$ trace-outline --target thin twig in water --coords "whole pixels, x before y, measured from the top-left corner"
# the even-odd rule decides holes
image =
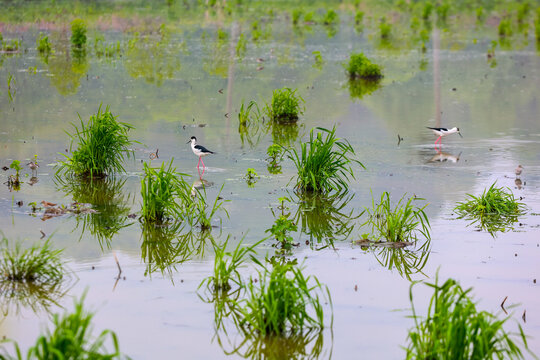
[[[507,295],[502,302],[501,305],[500,305],[505,314],[508,314],[505,308],[504,309],[504,304],[508,297]]]
[[[40,239],[43,239],[46,235],[40,228],[40,232],[42,236],[41,235]]]
[[[522,318],[525,324],[526,322],[526,308],[523,313]]]
[[[119,272],[117,278],[118,279],[120,279],[122,271],[122,270],[119,263],[118,259],[114,251],[113,254],[113,255],[115,259]]]

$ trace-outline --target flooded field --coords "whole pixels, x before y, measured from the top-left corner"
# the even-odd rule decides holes
[[[51,314],[73,310],[73,301],[85,294],[84,307],[94,312],[93,331],[114,330],[122,353],[134,359],[182,357],[192,359],[246,358],[405,359],[408,333],[414,326],[408,289],[414,281],[457,280],[471,295],[479,308],[504,319],[506,310],[510,318],[503,327],[513,334],[523,327],[531,353],[540,354],[539,264],[540,248],[540,55],[533,28],[504,42],[497,35],[500,16],[487,13],[484,26],[452,12],[446,25],[435,22],[425,29],[425,48],[397,10],[371,8],[363,1],[359,8],[366,12],[363,29],[354,24],[355,4],[334,4],[340,16],[335,25],[323,25],[319,19],[331,6],[312,7],[317,21],[292,25],[293,5],[263,11],[244,3],[242,16],[227,15],[227,9],[197,3],[185,8],[179,4],[148,14],[136,7],[118,14],[89,15],[86,51],[73,53],[69,18],[55,22],[22,18],[0,22],[3,40],[20,39],[20,50],[0,52],[0,167],[0,230],[11,245],[18,241],[25,248],[48,239],[52,248],[60,250],[67,274],[60,287],[44,291],[18,292],[2,281],[0,336],[15,340],[24,353],[51,322]],[[303,265],[303,274],[314,276],[328,288],[331,299],[320,297],[326,323],[322,331],[284,339],[248,337],[226,316],[224,329],[217,326],[217,301],[201,282],[214,273],[215,245],[227,241],[230,252],[241,242],[255,246],[254,257],[263,263],[271,257]],[[269,165],[267,150],[273,143],[297,150],[315,128],[335,129],[337,137],[348,141],[365,169],[353,162],[347,188],[337,196],[315,196],[295,190],[297,167],[285,154],[276,172]],[[219,195],[222,206],[212,217],[210,231],[183,223],[179,228],[149,227],[141,219],[141,180],[145,178],[144,163],[156,168],[171,161],[189,185],[203,190],[210,208]],[[58,165],[78,147],[69,137],[101,107],[134,128],[128,131],[134,156],[123,163],[125,171],[90,181],[57,174]],[[430,234],[403,248],[372,246],[357,242],[372,237],[365,208],[379,201],[383,192],[388,192],[393,203],[411,197],[429,218]],[[495,232],[457,215],[455,207],[470,194],[478,196],[496,182],[526,206],[526,213]],[[245,124],[238,120],[242,105],[254,100],[262,114],[275,89],[292,88],[304,101],[298,122],[278,125],[266,115]],[[372,87],[355,87],[344,70],[353,52],[361,52],[382,67],[384,77]],[[283,251],[269,231],[281,214],[288,214],[298,229],[290,232],[295,246]],[[425,317],[433,290],[425,285],[413,286],[415,311]],[[204,157],[205,173],[197,170],[197,159],[188,143],[191,137],[215,153]],[[459,128],[460,133],[443,137],[441,146],[433,144],[437,138],[427,127]],[[251,284],[260,276],[252,259],[239,272]],[[382,13],[394,27],[389,39],[382,41],[378,23]],[[21,163],[19,188],[9,183],[14,159]],[[35,42],[46,33],[53,50],[49,53],[39,52]],[[66,211],[74,202],[83,204],[83,211]],[[249,168],[257,174],[250,184],[245,178]],[[5,342],[4,350],[13,355],[13,345]],[[37,170],[26,165],[37,158]],[[63,209],[51,215],[50,207]]]

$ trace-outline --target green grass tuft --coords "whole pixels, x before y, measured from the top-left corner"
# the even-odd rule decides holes
[[[300,95],[296,95],[296,91],[286,87],[282,89],[276,89],[273,93],[271,105],[266,107],[266,110],[270,118],[275,121],[283,123],[294,122],[298,121],[299,115],[303,115],[303,107],[300,105],[304,103],[303,99]]]
[[[486,230],[493,235],[498,231],[504,232],[513,228],[513,223],[517,222],[518,218],[526,213],[526,205],[516,200],[509,188],[496,187],[496,183],[493,183],[489,189],[485,189],[482,195],[478,196],[467,194],[469,200],[463,202],[459,202],[454,211],[458,214],[458,218],[464,218],[468,220],[473,220],[471,224],[477,224],[478,228]]]
[[[128,138],[128,133],[132,126],[128,124],[117,121],[115,116],[110,112],[108,106],[103,113],[100,105],[97,114],[92,115],[86,125],[80,120],[81,125],[80,129],[74,125],[75,130],[75,134],[68,134],[71,138],[70,150],[74,141],[78,141],[78,146],[76,150],[72,152],[72,157],[63,154],[67,159],[61,162],[56,174],[58,176],[63,173],[70,175],[85,177],[103,177],[116,172],[124,171],[123,162],[126,156],[128,158],[134,153],[129,148],[134,142]]]
[[[81,49],[86,46],[87,38],[86,34],[87,32],[87,26],[85,22],[81,19],[74,19],[71,23],[71,42],[74,47]]]
[[[272,335],[289,336],[307,331],[322,331],[324,327],[324,317],[321,299],[326,300],[332,305],[328,288],[320,284],[316,277],[303,275],[301,268],[290,264],[273,263],[271,271],[264,267],[258,274],[259,282],[251,281],[247,284],[247,297],[237,303],[241,316],[240,325],[243,330],[250,333],[254,331],[263,337]]]
[[[426,285],[434,289],[434,293],[429,304],[426,318],[417,315],[414,305],[412,288],[418,283],[413,283],[410,288],[410,298],[412,309],[412,317],[415,322],[415,327],[408,334],[407,359],[451,359],[455,360],[484,359],[524,359],[521,348],[513,339],[513,334],[507,332],[502,328],[508,318],[500,320],[495,316],[485,311],[478,311],[469,293],[473,289],[463,290],[455,280],[450,279],[440,286],[437,278],[434,284],[426,283]],[[527,341],[519,323],[519,337],[528,351]]]
[[[144,167],[145,176],[141,181],[141,194],[143,202],[141,211],[143,220],[148,223],[153,223],[162,224],[173,218],[178,218],[183,219],[191,202],[190,195],[190,188],[183,178],[186,174],[176,172],[176,168],[172,166],[173,160],[168,165],[162,163],[160,168],[152,168],[145,162]]]
[[[331,131],[324,128],[315,128],[320,131],[315,135],[313,128],[310,132],[310,137],[309,141],[301,144],[300,152],[295,149],[287,150],[289,159],[293,161],[297,169],[298,174],[296,178],[296,188],[303,192],[327,193],[333,190],[340,192],[348,189],[348,184],[349,176],[354,178],[353,170],[350,166],[351,163],[355,163],[365,168],[362,163],[357,160],[350,158],[355,155],[354,150],[348,141],[337,138],[335,134],[336,128],[334,127]]]
[[[12,249],[9,245],[9,241],[3,237],[0,264],[0,272],[4,281],[14,281],[19,282],[32,283],[37,285],[49,283],[58,283],[62,281],[64,276],[63,271],[63,264],[59,257],[62,250],[52,250],[48,240],[41,244],[35,244],[27,249],[23,249],[20,243],[16,243]]]
[[[372,196],[372,207],[364,210],[367,215],[367,219],[361,226],[368,225],[371,229],[371,236],[376,240],[383,239],[390,242],[417,242],[419,234],[429,240],[430,238],[430,226],[428,218],[424,211],[427,206],[427,204],[422,207],[415,207],[411,202],[424,199],[412,197],[405,202],[404,195],[397,203],[393,209],[391,204],[389,192],[383,192],[379,203],[375,204],[374,198]]]
[[[346,71],[350,79],[361,79],[378,80],[383,77],[382,71],[380,66],[376,64],[371,62],[363,53],[352,53],[349,62],[346,67]]]

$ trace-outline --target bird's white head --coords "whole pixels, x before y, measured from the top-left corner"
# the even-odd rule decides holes
[[[195,136],[192,136],[188,142],[186,143],[190,143],[194,145],[196,144],[197,140]]]
[[[460,132],[460,129],[457,127],[455,127],[451,129],[451,131],[456,132],[461,136],[459,137],[463,137]]]

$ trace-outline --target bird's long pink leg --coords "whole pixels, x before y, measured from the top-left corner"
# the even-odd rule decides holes
[[[200,157],[201,161],[203,165],[203,170],[205,168],[204,161],[203,162],[202,157]]]
[[[198,166],[197,164],[197,169],[199,169],[199,166],[201,161],[201,157],[199,157]]]
[[[438,136],[440,137],[435,141],[435,144],[442,139],[442,136]]]

